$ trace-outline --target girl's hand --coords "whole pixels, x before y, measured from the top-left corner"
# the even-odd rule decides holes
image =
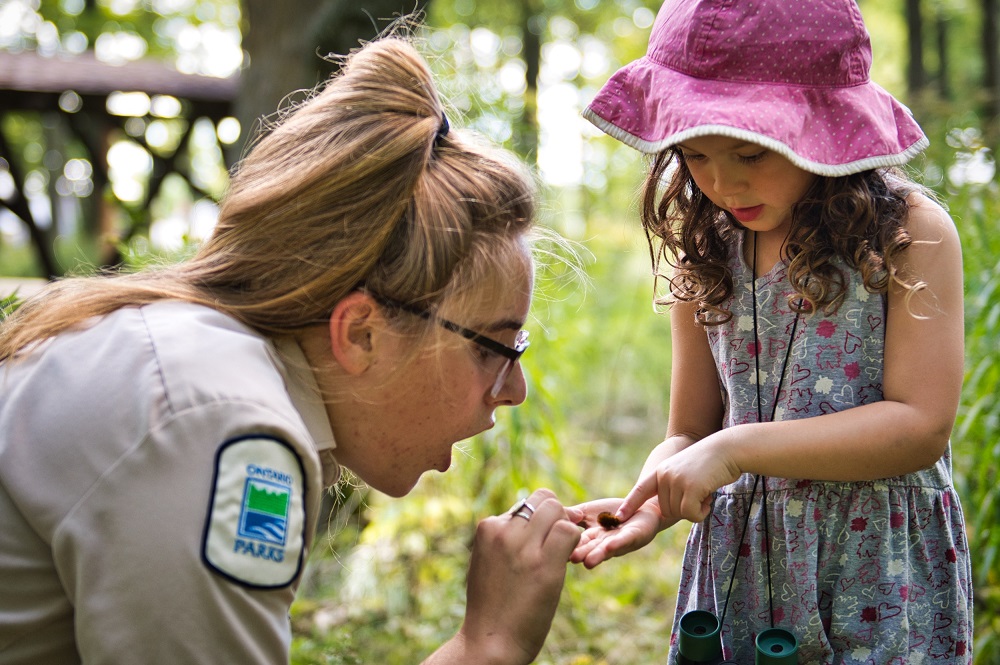
[[[614,515],[622,503],[622,499],[612,498],[592,501],[572,507],[570,511],[580,511],[583,516],[581,522],[586,524],[585,530],[571,558],[573,563],[583,563],[586,568],[591,569],[606,560],[632,552],[648,544],[658,532],[672,524],[663,522],[655,502],[649,502],[617,526],[609,529],[600,524],[599,516],[603,513]]]
[[[619,507],[616,516],[623,521],[628,520],[650,499],[656,497],[663,519],[672,524],[683,518],[697,523],[708,517],[715,490],[740,478],[741,470],[725,452],[720,442],[724,432],[718,432],[672,455],[659,463],[652,471],[641,478]]]
[[[521,510],[522,517],[507,513],[482,520],[477,527],[468,576],[466,616],[459,634],[428,662],[439,663],[464,662],[526,664],[535,659],[548,633],[561,593],[570,556],[580,537],[580,528],[574,523],[581,518],[579,512],[567,511],[548,489],[535,491],[527,500],[534,510]]]

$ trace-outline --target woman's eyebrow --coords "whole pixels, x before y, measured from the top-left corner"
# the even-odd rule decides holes
[[[526,323],[522,320],[510,318],[497,321],[488,322],[484,321],[480,322],[474,322],[471,327],[484,332],[498,332],[506,330],[520,331]]]

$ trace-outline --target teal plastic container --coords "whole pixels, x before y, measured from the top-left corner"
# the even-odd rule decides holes
[[[682,665],[707,664],[716,664],[722,662],[722,648],[720,634],[720,624],[718,618],[712,613],[700,610],[696,610],[685,613],[682,617],[679,625],[678,648]]]
[[[798,647],[797,640],[791,632],[780,628],[772,628],[761,632],[756,639],[756,654],[755,661],[756,665],[798,665]]]

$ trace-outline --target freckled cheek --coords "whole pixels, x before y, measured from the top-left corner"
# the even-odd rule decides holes
[[[400,482],[412,482],[420,474],[433,467],[435,461],[435,446],[428,443],[438,438],[435,433],[440,426],[436,421],[440,419],[440,414],[421,408],[414,409],[412,403],[391,414],[385,414],[392,417],[391,424],[387,418],[387,425],[381,429],[376,439],[379,443],[377,449],[370,452],[381,459],[385,469],[383,477],[396,479]],[[440,449],[436,456],[440,458]]]
[[[430,385],[426,388],[438,396],[440,400],[456,407],[460,404],[467,404],[477,396],[481,398],[487,389],[486,384],[491,381],[483,369],[468,359],[459,363],[455,363],[443,369],[442,373],[435,376],[437,382],[429,381]]]
[[[414,432],[425,433],[424,440],[440,440],[471,435],[469,430],[484,427],[479,421],[483,416],[483,402],[490,383],[490,377],[486,376],[481,368],[473,363],[470,358],[459,355],[454,361],[428,367],[411,385],[405,409]]]

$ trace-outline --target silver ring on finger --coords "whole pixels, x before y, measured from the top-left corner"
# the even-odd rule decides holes
[[[512,517],[522,517],[528,521],[535,511],[534,506],[525,498],[516,503],[508,512]]]

